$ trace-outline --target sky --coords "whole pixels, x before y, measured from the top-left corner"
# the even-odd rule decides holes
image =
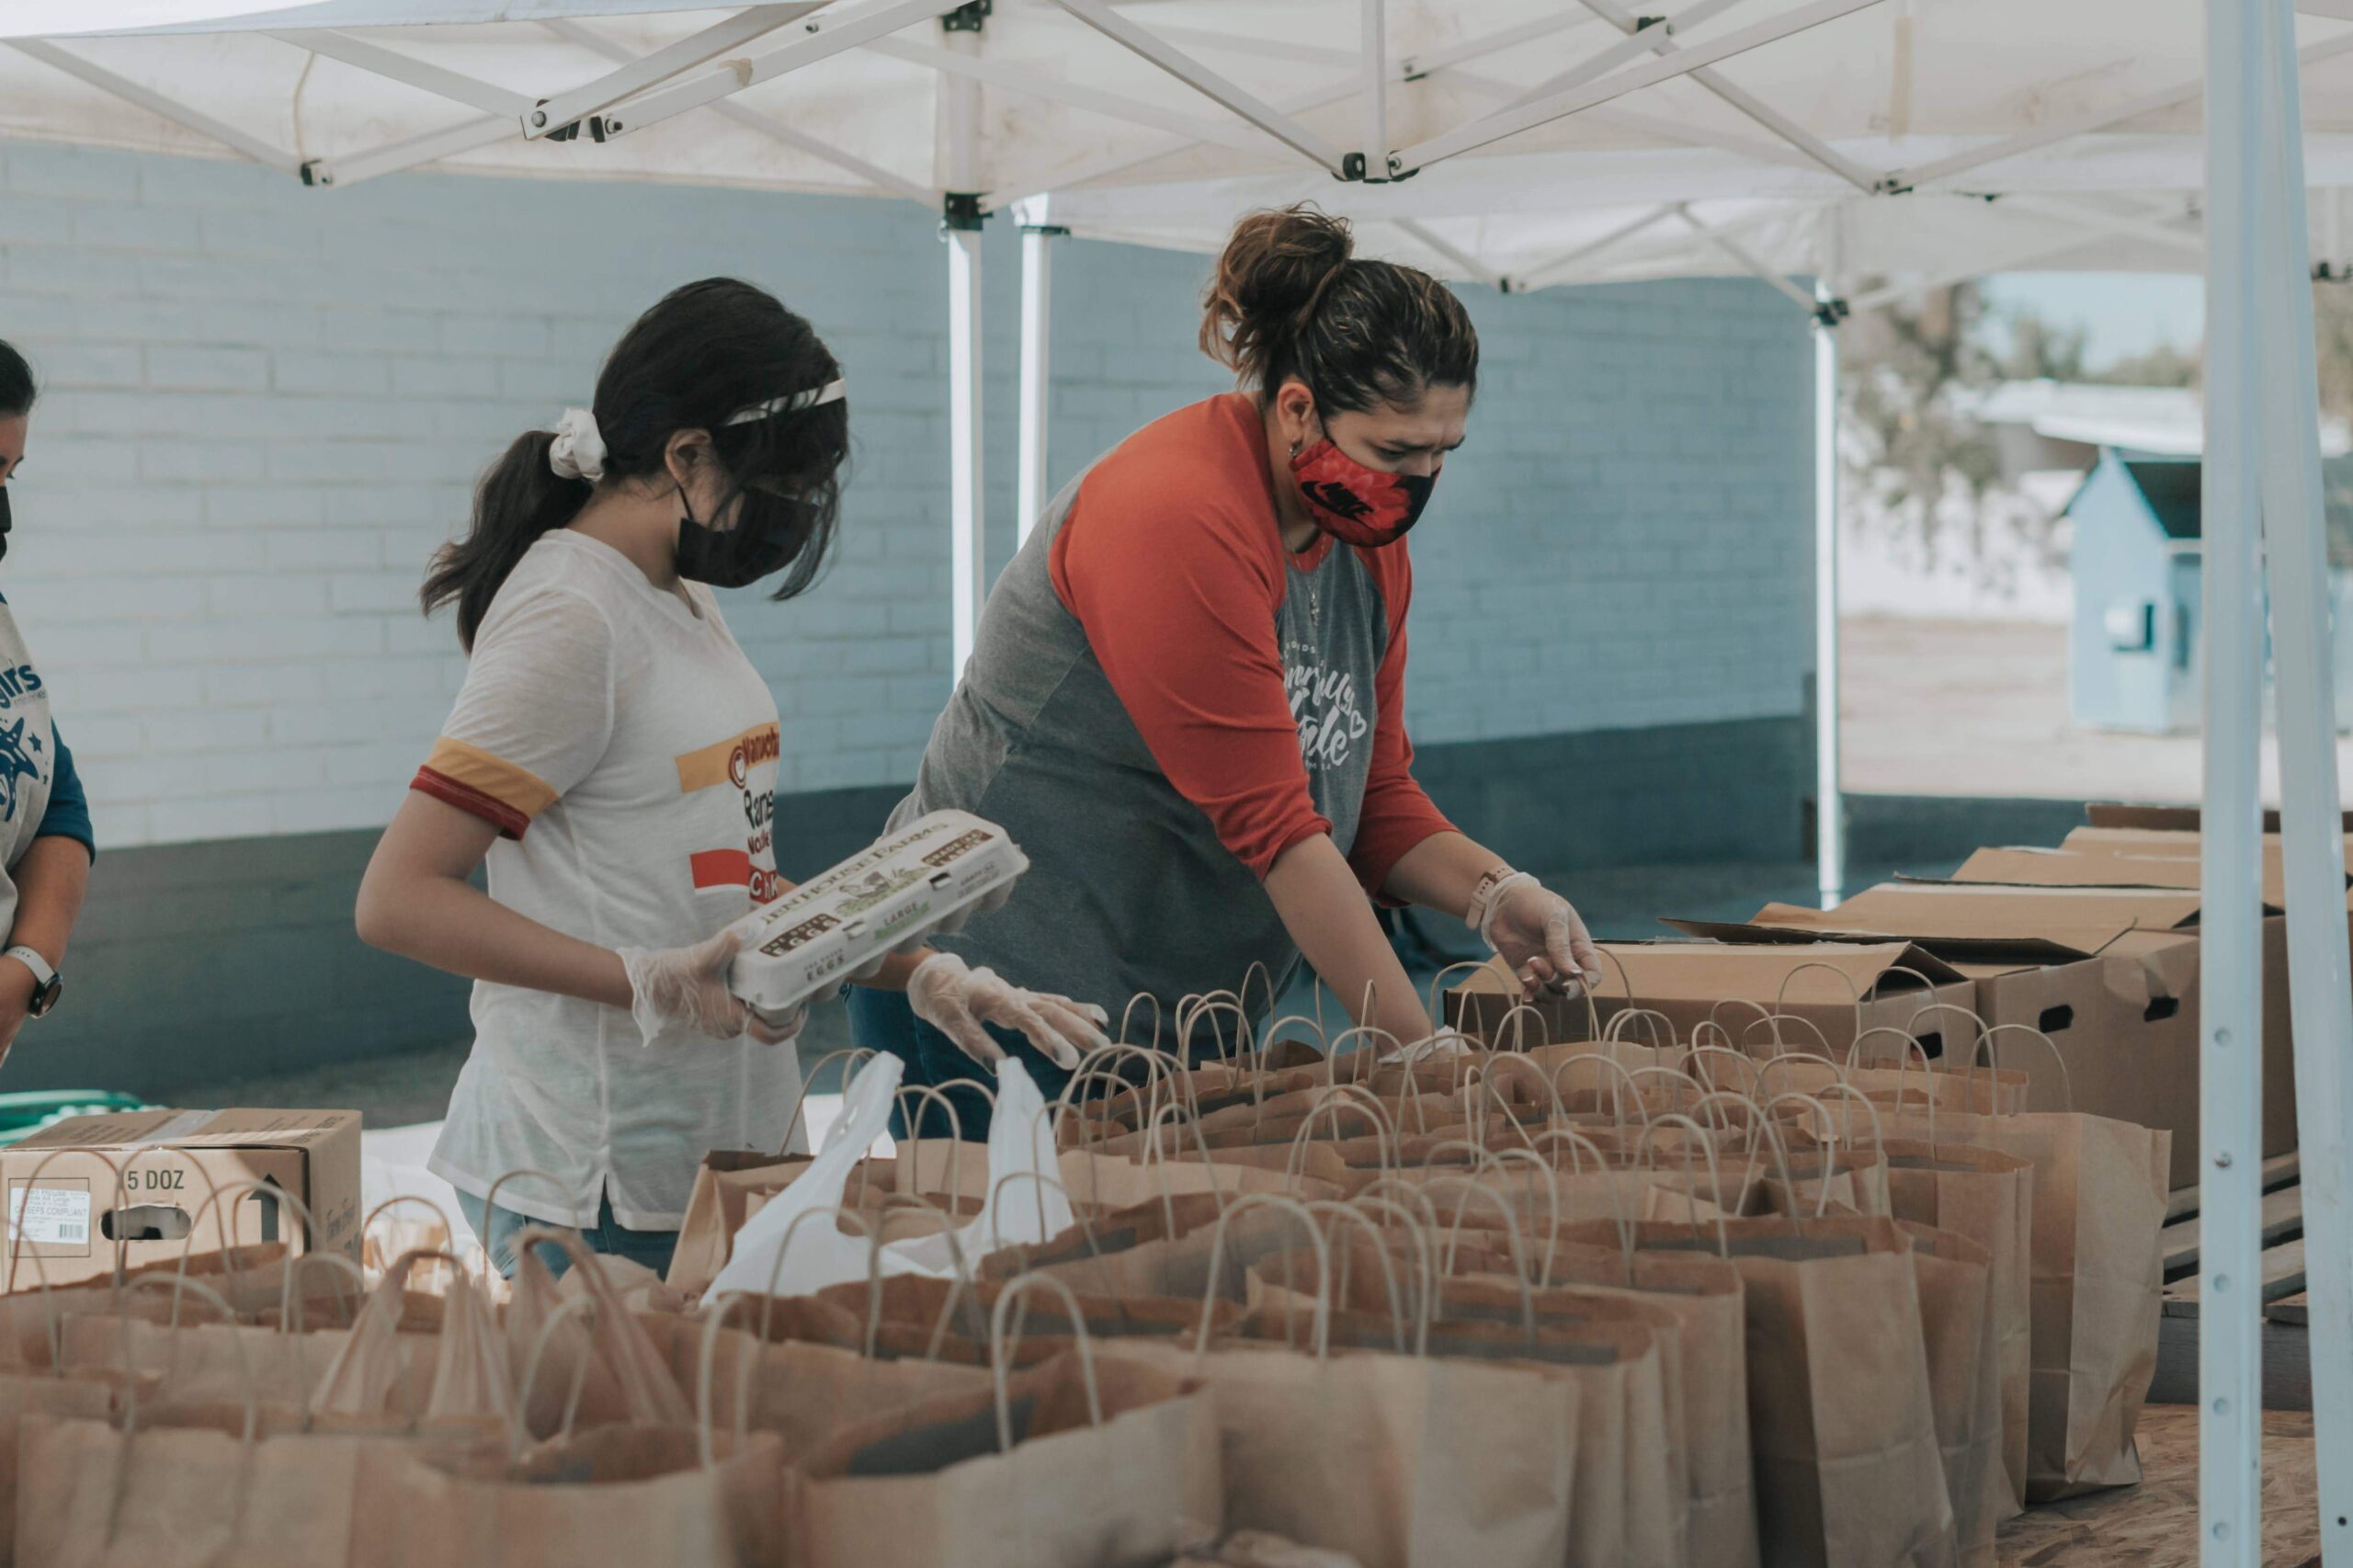
[[[2028,308],[2055,327],[2083,329],[2086,335],[2086,362],[2096,369],[2167,344],[2194,350],[2202,334],[2202,278],[2197,275],[2058,273],[2020,272],[1998,275],[1986,280],[1985,296],[1999,309]]]

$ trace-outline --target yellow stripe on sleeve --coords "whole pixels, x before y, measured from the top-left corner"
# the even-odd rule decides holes
[[[434,772],[502,803],[530,820],[557,800],[558,791],[532,772],[472,744],[444,736],[438,740],[425,766]]]

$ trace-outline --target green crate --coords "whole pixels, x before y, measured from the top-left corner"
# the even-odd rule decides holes
[[[16,1143],[57,1122],[79,1116],[124,1112],[151,1108],[141,1096],[110,1091],[89,1089],[0,1093],[0,1147]]]

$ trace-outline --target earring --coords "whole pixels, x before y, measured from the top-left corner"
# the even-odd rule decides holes
[[[1301,449],[1301,443],[1298,439],[1294,439],[1290,443],[1289,455],[1292,459],[1296,459]]]

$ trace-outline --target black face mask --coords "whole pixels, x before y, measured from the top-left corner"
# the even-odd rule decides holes
[[[9,490],[6,485],[0,485],[0,558],[5,558],[8,543],[8,535],[11,526]]]
[[[676,548],[676,565],[680,576],[718,587],[741,588],[785,568],[798,554],[804,533],[794,527],[797,500],[745,490],[738,502],[735,526],[722,531],[697,522],[682,487],[679,495],[684,513],[680,521]]]

